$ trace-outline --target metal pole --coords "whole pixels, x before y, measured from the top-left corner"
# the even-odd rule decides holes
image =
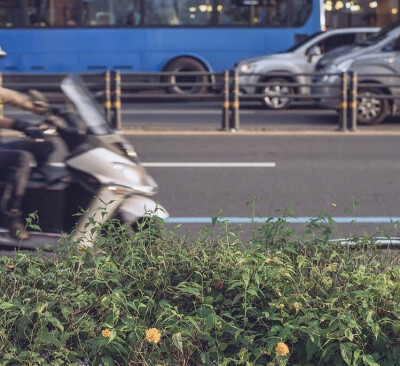
[[[230,126],[230,130],[233,132],[239,130],[240,126],[239,121],[239,71],[235,69],[235,70],[231,72],[232,79],[231,100],[231,107]]]
[[[104,87],[105,85],[104,92],[104,109],[107,120],[111,125],[112,122],[112,114],[111,105],[112,107],[111,98],[111,77],[110,72],[108,69],[104,74]]]
[[[347,122],[348,100],[348,77],[347,72],[343,72],[341,75],[340,90],[340,112],[339,127],[339,131],[347,131]]]
[[[229,131],[230,108],[230,84],[229,71],[227,70],[225,71],[224,72],[224,79],[223,77],[224,83],[223,95],[222,108],[222,125],[221,130]]]
[[[357,128],[357,94],[358,80],[357,73],[354,71],[350,71],[349,75],[350,77],[350,81],[349,102],[349,115],[350,121],[349,130],[354,132]]]
[[[114,72],[114,86],[113,97],[114,95],[113,107],[114,111],[113,116],[113,127],[119,130],[122,128],[121,109],[121,76],[120,71],[116,70]]]

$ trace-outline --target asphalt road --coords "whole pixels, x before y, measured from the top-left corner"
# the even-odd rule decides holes
[[[355,219],[371,233],[380,225],[388,229],[387,221],[400,216],[398,196],[399,192],[400,152],[397,144],[400,137],[399,118],[394,118],[379,127],[359,127],[359,133],[346,133],[334,132],[337,127],[337,114],[333,111],[293,108],[287,111],[274,112],[265,110],[258,104],[245,106],[241,112],[241,132],[226,134],[219,132],[221,117],[219,106],[210,104],[162,104],[137,103],[124,106],[122,113],[123,124],[140,157],[159,184],[160,190],[156,198],[169,212],[173,223],[184,222],[187,228],[197,228],[218,214],[238,221],[255,215],[263,217],[282,215],[282,210],[292,206],[298,228],[310,217],[326,212],[345,223],[340,225],[344,233],[354,233],[354,225],[347,224]],[[10,116],[28,118],[26,113],[7,108],[5,112]],[[223,163],[224,166],[193,166],[193,163]],[[172,166],[162,166],[158,163],[176,163]],[[227,163],[243,163],[238,166],[226,166]],[[176,134],[184,129],[187,134]],[[186,166],[176,166],[183,162]],[[254,162],[264,166],[254,166]],[[317,134],[308,134],[309,130]]]
[[[222,111],[220,103],[171,103],[138,103],[124,104],[122,113],[123,127],[147,130],[200,130],[215,131],[222,128]],[[245,104],[241,103],[239,123],[240,129],[247,131],[293,131],[306,130],[331,131],[338,128],[339,116],[335,111],[299,106],[281,111],[273,111],[265,109],[259,102],[249,102]],[[390,119],[380,126],[357,126],[362,131],[391,131],[400,130],[400,117]]]
[[[400,216],[399,203],[400,154],[398,146],[399,136],[354,136],[353,135],[317,136],[298,135],[286,136],[222,135],[135,135],[129,136],[135,147],[141,160],[159,184],[159,192],[156,199],[167,208],[172,218],[180,218],[175,222],[195,223],[219,214],[234,219],[252,217],[254,209],[257,216],[282,216],[282,211],[291,206],[299,224],[303,224],[306,217],[314,217],[323,211],[347,223],[356,219],[372,233],[376,227],[386,221]],[[243,163],[238,166],[197,166],[201,163]],[[353,228],[342,225],[343,232],[354,232]],[[252,166],[252,163],[270,163],[263,166]],[[166,163],[176,163],[174,167],[162,165]],[[364,225],[365,220],[373,222]],[[187,163],[183,167],[177,163]]]

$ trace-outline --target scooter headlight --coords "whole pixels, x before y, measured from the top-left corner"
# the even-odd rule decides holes
[[[154,194],[157,189],[157,184],[151,176],[147,175],[143,169],[136,165],[129,165],[122,163],[116,162],[113,164],[113,168],[120,171],[125,179],[126,177],[124,188],[128,188],[132,189],[137,192],[145,194]],[[120,185],[117,186],[120,187]]]
[[[128,187],[116,185],[110,185],[107,187],[109,191],[110,191],[116,195],[125,197],[134,194],[134,190]]]

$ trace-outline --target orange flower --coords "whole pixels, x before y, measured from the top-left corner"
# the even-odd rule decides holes
[[[147,341],[153,343],[157,343],[159,342],[161,338],[161,334],[157,328],[150,328],[152,329],[148,329],[145,333],[145,337]]]
[[[109,338],[111,334],[110,330],[107,329],[103,329],[102,332],[102,336],[106,338]]]
[[[289,353],[289,349],[287,345],[285,343],[281,342],[279,342],[276,347],[276,353],[280,356],[284,356],[288,354]]]

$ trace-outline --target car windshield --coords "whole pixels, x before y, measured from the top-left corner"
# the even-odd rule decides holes
[[[379,32],[377,33],[373,33],[365,39],[361,41],[356,43],[357,46],[365,47],[370,46],[386,38],[388,34],[389,33],[394,29],[400,26],[399,25],[399,24],[400,23],[396,22],[391,24],[387,27],[383,29]]]
[[[308,36],[307,36],[288,49],[287,48],[286,52],[293,52],[295,51],[306,43],[313,38],[323,33],[324,32],[320,31]]]
[[[99,135],[111,134],[112,132],[111,128],[102,113],[97,104],[93,99],[90,93],[80,78],[74,75],[75,76],[69,76],[62,80],[61,85],[62,90],[67,97],[73,104],[92,134]]]

